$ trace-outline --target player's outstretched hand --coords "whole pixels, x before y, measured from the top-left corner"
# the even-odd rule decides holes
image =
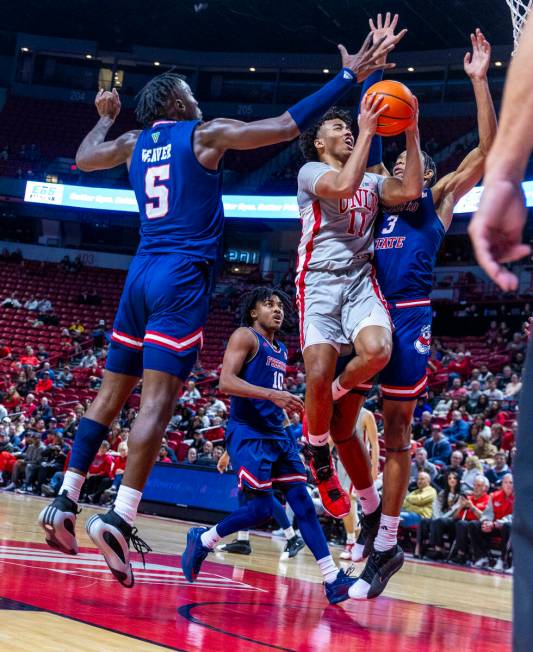
[[[359,133],[365,133],[374,136],[376,132],[378,120],[379,116],[385,111],[387,110],[389,105],[383,103],[384,96],[373,93],[365,96],[362,100],[358,117],[358,121]]]
[[[486,178],[479,208],[469,225],[468,230],[474,249],[477,261],[490,278],[505,292],[515,291],[518,286],[518,277],[501,265],[519,260],[531,253],[531,246],[522,243],[522,234],[527,218],[527,211],[521,184],[504,178]]]
[[[395,67],[395,63],[385,63],[386,57],[404,35],[402,31],[398,35],[389,37],[385,34],[380,38],[373,42],[373,33],[369,32],[360,50],[355,54],[349,54],[344,45],[340,44],[338,46],[341,57],[343,67],[351,69],[357,77],[358,82],[363,82],[373,71],[390,69]]]
[[[387,47],[391,43],[395,46],[405,35],[407,33],[407,29],[402,29],[397,35],[393,34],[397,26],[399,16],[395,13],[391,20],[391,13],[387,11],[384,22],[381,13],[379,13],[375,22],[371,17],[369,20],[369,25],[372,35],[373,42],[374,44],[379,41],[384,37],[383,46]]]
[[[276,405],[282,408],[288,412],[297,412],[301,415],[305,407],[303,401],[298,397],[286,391],[281,391],[275,390],[270,400]]]
[[[464,69],[467,75],[473,80],[486,80],[491,58],[491,46],[479,28],[477,28],[474,34],[470,35],[472,46],[472,52],[466,52],[464,59]]]
[[[118,93],[114,87],[111,92],[101,89],[97,94],[95,100],[95,105],[100,117],[107,117],[114,121],[120,113],[121,107],[120,99]]]

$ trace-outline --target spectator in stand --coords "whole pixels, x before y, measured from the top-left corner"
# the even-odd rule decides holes
[[[3,422],[4,418],[7,418],[8,416],[8,412],[4,405],[0,402],[0,423]]]
[[[197,449],[191,446],[188,450],[187,453],[186,458],[183,463],[186,464],[192,464],[196,465],[197,463],[197,458],[198,456]]]
[[[449,412],[452,404],[452,400],[448,392],[443,392],[440,399],[435,408],[433,412],[433,417],[443,418],[447,418]]]
[[[38,344],[37,353],[36,351],[36,356],[41,363],[48,359],[49,355],[45,348],[44,344],[40,343],[42,344]]]
[[[491,432],[487,427],[487,429],[479,433],[476,439],[474,447],[474,452],[477,457],[482,461],[493,460],[495,455],[497,451],[496,447],[491,443]]]
[[[78,317],[75,317],[72,324],[69,326],[68,330],[70,335],[76,338],[81,337],[85,332],[85,328]]]
[[[486,389],[488,382],[491,379],[493,375],[488,369],[487,364],[482,364],[484,365],[480,365],[479,380],[482,391]]]
[[[523,353],[526,348],[526,342],[523,335],[519,331],[513,334],[512,341],[507,344],[507,350],[514,354],[518,352]]]
[[[502,451],[497,451],[494,456],[494,466],[489,469],[485,472],[485,475],[489,481],[490,485],[490,492],[500,488],[504,477],[511,472],[506,460],[506,454]]]
[[[208,440],[203,443],[202,451],[198,456],[198,464],[205,466],[216,466],[216,463],[213,457],[214,444]]]
[[[454,378],[452,382],[452,386],[450,391],[450,395],[453,400],[460,400],[464,398],[468,395],[468,391],[463,385],[461,378]]]
[[[111,486],[112,482],[111,475],[113,467],[113,459],[109,452],[110,447],[108,441],[104,440],[100,446],[98,452],[90,466],[87,478],[82,489],[82,494],[85,502],[89,502],[95,504],[99,504],[103,492]]]
[[[206,407],[206,413],[208,417],[212,418],[218,415],[219,411],[227,412],[226,404],[220,399],[215,397],[211,397],[208,401]]]
[[[461,492],[465,494],[473,491],[475,481],[479,475],[483,475],[483,468],[478,457],[474,455],[466,457],[464,464],[465,470],[461,478]]]
[[[54,474],[62,471],[64,467],[69,447],[64,445],[62,438],[57,434],[50,434],[49,442],[43,452],[42,460],[38,471],[35,492],[40,496],[42,491],[42,486],[52,478]]]
[[[448,439],[442,432],[441,427],[437,424],[433,424],[432,429],[431,438],[427,439],[424,445],[424,447],[427,453],[429,462],[433,464],[446,465],[449,463],[452,449]]]
[[[444,489],[446,486],[448,475],[454,472],[460,481],[465,471],[463,464],[464,462],[464,454],[459,450],[455,450],[451,452],[450,463],[435,479],[434,484]]]
[[[423,471],[418,474],[417,481],[417,488],[406,495],[400,516],[400,524],[405,527],[419,525],[421,520],[430,518],[433,510],[433,504],[437,496],[437,492],[431,485],[431,479],[429,474]]]
[[[7,308],[13,308],[17,309],[22,307],[21,303],[17,297],[16,292],[13,292],[9,295],[0,303],[0,307]]]
[[[0,339],[0,359],[10,358],[12,354],[12,350],[11,349],[7,344],[6,340],[4,339]]]
[[[28,419],[33,416],[37,409],[37,405],[35,402],[35,396],[30,393],[26,397],[24,403],[21,407],[21,411],[24,416]]]
[[[202,430],[195,430],[193,433],[193,440],[190,446],[196,449],[199,454],[201,450],[202,450],[205,442],[205,440],[201,431]]]
[[[65,365],[58,373],[57,378],[57,384],[56,382],[57,387],[64,388],[69,386],[73,382],[74,378],[69,365]]]
[[[44,298],[39,302],[37,311],[44,314],[47,313],[52,312],[53,308],[52,303],[49,299],[45,298]]]
[[[26,302],[23,307],[27,309],[25,310],[32,310],[38,311],[39,307],[40,300],[36,297],[32,295]]]
[[[482,394],[480,384],[478,380],[473,380],[470,385],[470,388],[467,394],[466,408],[468,413],[472,414],[476,412],[478,407],[478,402]]]
[[[289,435],[293,440],[298,442],[302,437],[303,432],[302,427],[300,416],[297,412],[293,412],[290,417],[290,421],[286,428]]]
[[[514,420],[511,426],[511,430],[507,430],[504,435],[502,441],[501,447],[503,450],[508,452],[512,450],[515,445],[517,432],[518,428],[518,422]]]
[[[418,448],[415,453],[415,456],[411,464],[410,483],[409,488],[414,489],[416,485],[419,473],[423,471],[429,474],[432,482],[437,474],[437,470],[435,466],[427,460],[427,451],[423,448]]]
[[[504,571],[504,564],[508,563],[508,545],[511,533],[512,516],[514,508],[513,474],[506,473],[503,478],[501,488],[490,495],[488,503],[481,516],[480,521],[471,521],[469,525],[469,533],[474,561],[474,567],[481,568],[488,566],[491,546],[490,541],[495,533],[501,535],[498,544],[501,554],[493,569],[499,571]]]
[[[504,431],[503,426],[499,423],[493,423],[490,428],[491,434],[491,443],[497,448],[495,449],[500,449],[503,441]]]
[[[42,397],[39,406],[36,411],[36,417],[43,420],[47,426],[52,418],[54,413],[52,408],[49,403],[49,399],[46,397]]]
[[[106,323],[104,319],[100,319],[91,334],[93,338],[93,342],[95,347],[99,348],[103,347],[105,343]]]
[[[53,387],[53,382],[50,376],[49,372],[45,372],[43,377],[39,379],[37,385],[35,389],[36,393],[40,394],[46,392],[50,392]]]
[[[522,383],[518,374],[512,372],[510,380],[505,386],[503,391],[503,395],[504,399],[511,400],[518,400],[520,392],[522,388]]]
[[[3,401],[3,406],[9,411],[7,412],[12,412],[16,410],[18,406],[22,403],[22,398],[18,392],[16,386],[12,384],[8,389]]]
[[[468,441],[470,428],[469,423],[463,420],[461,412],[458,409],[452,412],[452,424],[443,431],[445,436],[449,439],[449,442],[454,443],[458,441]]]
[[[40,363],[38,359],[35,355],[33,350],[31,346],[25,346],[25,354],[20,357],[20,361],[23,365],[33,367],[38,367]]]
[[[421,419],[424,412],[432,413],[432,407],[429,403],[426,398],[420,397],[417,402],[413,415],[414,420],[417,422]]]
[[[23,493],[31,492],[33,482],[36,478],[42,459],[43,454],[45,447],[38,435],[31,433],[26,436],[26,445],[20,458],[15,463],[12,470],[11,482],[5,489],[5,491],[15,491],[18,487],[24,474],[24,480],[22,484],[21,491]]]
[[[159,462],[166,463],[172,463],[171,459],[168,455],[168,450],[163,444],[160,448],[157,461]]]
[[[222,446],[218,445],[214,447],[213,452],[213,459],[215,464],[218,468],[218,463],[224,454],[224,449]]]
[[[42,378],[47,372],[54,383],[55,381],[55,374],[51,367],[50,363],[48,362],[44,362],[41,369],[38,374],[38,378]]]
[[[450,471],[445,478],[445,486],[439,493],[433,507],[432,519],[429,523],[429,546],[432,550],[424,554],[429,558],[435,560],[444,559],[445,555],[444,550],[444,536],[445,534],[452,539],[455,532],[455,523],[454,516],[460,505],[460,479],[458,475],[455,471]]]
[[[176,455],[173,449],[169,446],[167,437],[163,437],[162,441],[162,445],[167,449],[167,453],[172,463],[177,464],[178,462]]]
[[[210,418],[206,415],[206,412],[204,407],[199,407],[197,410],[196,416],[200,421],[202,425],[200,426],[203,428],[208,428],[211,426],[211,422]]]
[[[128,449],[126,442],[121,442],[118,446],[118,455],[113,458],[113,466],[111,474],[112,481],[112,485],[110,489],[110,493],[116,494],[121,484],[127,461]]]
[[[88,348],[86,355],[82,358],[80,363],[80,367],[85,368],[89,368],[94,367],[97,363],[97,359],[92,348]]]
[[[520,352],[517,353],[513,355],[513,360],[511,366],[511,367],[515,373],[521,373],[524,365],[524,354]]]
[[[201,398],[201,395],[194,381],[191,380],[187,382],[187,389],[183,393],[179,400],[180,403],[186,404],[190,404]]]
[[[470,355],[460,351],[456,354],[455,358],[449,363],[448,367],[448,371],[450,378],[459,377],[460,379],[464,380],[468,377],[471,366],[471,360]]]
[[[296,375],[295,380],[294,393],[301,396],[304,396],[306,391],[306,386],[305,377],[304,373],[300,371]]]
[[[485,397],[486,396],[489,401],[495,400],[500,401],[503,399],[503,392],[497,388],[497,380],[493,377],[488,380],[487,388],[484,392]]]
[[[431,436],[432,428],[432,414],[428,411],[423,411],[421,417],[420,422],[415,424],[412,429],[412,436],[415,441],[423,441]]]
[[[477,407],[474,414],[483,415],[485,411],[489,408],[489,400],[485,393],[481,393],[483,394],[479,397]]]
[[[459,564],[464,565],[467,559],[469,536],[469,526],[471,522],[480,520],[482,514],[488,505],[489,499],[488,490],[489,486],[489,482],[485,476],[481,475],[475,479],[473,493],[468,496],[461,496],[459,500],[459,507],[454,515],[455,522],[455,532],[454,553],[451,560]]]

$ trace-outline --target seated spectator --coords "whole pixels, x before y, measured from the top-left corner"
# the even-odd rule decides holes
[[[83,369],[88,369],[95,366],[97,361],[93,349],[87,349],[87,353],[83,357],[81,360],[80,365]]]
[[[431,520],[429,523],[429,547],[432,549],[425,554],[428,558],[437,560],[445,558],[444,549],[444,536],[446,533],[452,540],[455,530],[455,523],[454,516],[460,505],[460,478],[456,472],[450,471],[446,476],[446,483],[444,488],[440,491],[434,504]]]
[[[23,400],[17,390],[16,386],[12,384],[8,389],[6,394],[3,400],[3,404],[6,409],[10,412],[14,412]]]
[[[448,367],[448,371],[451,377],[456,375],[462,380],[466,379],[469,374],[471,367],[471,360],[470,355],[465,354],[465,353],[461,351],[456,354],[455,358],[449,363]]]
[[[518,425],[518,421],[513,421],[511,426],[511,430],[505,432],[502,440],[501,447],[504,451],[511,451],[515,445]]]
[[[437,470],[434,464],[430,463],[427,459],[427,451],[423,448],[418,448],[415,453],[415,456],[411,464],[410,481],[409,487],[414,489],[417,485],[418,474],[423,471],[429,474],[432,481],[437,475]]]
[[[468,422],[464,421],[461,413],[458,409],[452,412],[452,424],[443,431],[444,435],[448,438],[449,442],[454,443],[460,440],[463,441],[468,441],[470,427]]]
[[[25,354],[20,357],[20,362],[24,365],[34,367],[38,367],[40,363],[39,359],[35,355],[33,350],[31,346],[25,346]]]
[[[85,328],[78,317],[75,317],[72,324],[69,326],[68,330],[70,334],[76,337],[80,337],[85,332]]]
[[[448,392],[443,392],[443,393],[433,412],[433,417],[445,418],[447,417],[452,404],[452,400]]]
[[[52,408],[49,403],[49,399],[46,397],[42,397],[39,405],[36,411],[36,416],[44,421],[46,425],[52,418],[54,413]]]
[[[480,365],[479,371],[479,375],[478,379],[482,390],[483,391],[487,388],[488,382],[492,377],[493,375],[488,369],[487,364],[482,364],[484,365]]]
[[[292,439],[297,442],[302,438],[302,426],[300,416],[297,412],[293,412],[290,417],[290,423],[287,425],[286,430]]]
[[[121,484],[126,466],[128,453],[128,447],[126,442],[121,442],[118,446],[118,455],[113,458],[113,466],[111,474],[112,486],[110,489],[111,493],[116,494]]]
[[[484,473],[490,484],[490,490],[493,491],[500,488],[504,477],[511,472],[506,461],[506,455],[504,451],[497,451],[494,456],[494,465]]]
[[[33,294],[24,304],[24,308],[31,311],[35,311],[38,310],[39,305],[39,301]]]
[[[193,403],[197,400],[201,398],[201,395],[194,381],[191,380],[187,382],[187,388],[183,393],[179,400],[180,403],[188,404]]]
[[[93,338],[94,346],[97,347],[101,347],[105,344],[106,323],[104,319],[100,319],[91,334]]]
[[[422,417],[424,412],[428,412],[431,416],[432,409],[431,405],[428,403],[426,398],[420,397],[417,401],[414,412],[413,417],[417,423]]]
[[[13,292],[8,296],[0,303],[0,307],[9,308],[13,308],[17,309],[22,307],[21,303],[16,296],[16,292]]]
[[[465,471],[461,478],[461,493],[469,493],[473,491],[474,487],[474,482],[479,475],[483,475],[483,468],[478,457],[473,455],[466,458],[464,463]]]
[[[210,418],[206,415],[206,412],[204,407],[199,407],[197,410],[196,415],[197,419],[202,423],[201,427],[204,428],[208,428],[211,426],[211,422]]]
[[[225,451],[223,447],[219,445],[218,445],[214,447],[213,451],[213,455],[214,465],[218,467],[218,463],[223,456]]]
[[[10,347],[7,344],[6,340],[4,339],[0,339],[0,359],[8,358],[12,355],[12,351]]]
[[[477,411],[478,403],[479,399],[482,395],[479,381],[475,380],[470,383],[470,388],[467,394],[466,408],[468,413],[473,414]]]
[[[162,445],[160,448],[157,461],[159,462],[166,463],[172,463],[172,461],[168,455],[168,451],[166,447],[167,446]]]
[[[443,489],[446,488],[447,479],[450,473],[454,472],[460,481],[465,470],[463,466],[464,456],[460,450],[454,450],[451,454],[450,463],[435,479],[434,483]]]
[[[294,393],[300,396],[305,396],[306,386],[305,377],[304,373],[300,371],[296,374],[295,379],[295,384],[293,389]]]
[[[216,462],[214,461],[213,454],[214,444],[208,440],[203,443],[202,451],[198,456],[198,464],[205,466],[216,466]]]
[[[422,441],[426,439],[431,436],[432,428],[432,414],[428,411],[424,411],[421,415],[420,421],[413,426],[412,431],[412,436],[415,441]]]
[[[490,441],[497,449],[501,448],[502,440],[503,442],[504,431],[503,426],[499,423],[493,423],[490,428],[491,437]]]
[[[111,487],[112,481],[111,477],[113,466],[113,459],[109,452],[110,448],[108,440],[104,440],[100,446],[98,452],[89,468],[86,480],[82,488],[80,500],[96,504],[100,504],[100,499],[104,491]]]
[[[430,519],[433,509],[433,504],[437,496],[437,492],[431,485],[431,479],[428,473],[422,471],[418,474],[417,483],[417,488],[406,495],[400,516],[400,524],[406,527],[419,524],[423,518]]]
[[[478,434],[474,447],[474,453],[481,461],[492,460],[494,459],[495,454],[497,451],[496,447],[491,443],[491,432],[487,427],[487,429]]]
[[[38,344],[38,350],[37,348],[36,356],[41,363],[48,359],[49,355],[45,348],[44,344]]]
[[[35,396],[29,392],[26,397],[23,405],[22,405],[20,410],[27,419],[33,416],[37,409],[37,405],[35,402]]]
[[[50,376],[49,372],[45,372],[43,377],[38,380],[37,385],[35,389],[36,393],[40,394],[46,392],[50,392],[53,387],[53,382]]]
[[[198,454],[196,448],[192,447],[190,447],[187,452],[187,454],[186,458],[183,463],[186,464],[197,464],[197,460]]]
[[[49,440],[43,452],[41,464],[38,471],[35,491],[39,496],[42,491],[42,486],[50,480],[54,474],[63,471],[65,464],[69,447],[64,445],[62,438],[57,433],[53,433],[49,436]]]
[[[15,491],[22,482],[21,490],[23,493],[32,492],[32,486],[37,476],[45,447],[39,436],[34,433],[29,433],[26,437],[26,445],[23,452],[13,466],[12,471],[11,481],[4,491]],[[21,479],[24,475],[24,480]]]
[[[508,545],[511,533],[512,516],[514,508],[514,501],[513,478],[512,474],[508,473],[503,476],[501,489],[490,495],[487,505],[483,512],[479,521],[471,521],[469,527],[469,533],[474,561],[474,567],[481,568],[489,565],[489,559],[491,547],[490,542],[495,533],[500,535],[498,546],[502,556],[496,562],[494,570],[504,570],[504,564],[508,564]]]
[[[463,386],[461,378],[454,378],[452,382],[452,386],[450,391],[450,395],[453,400],[460,400],[466,397],[468,393],[467,389]]]
[[[162,441],[162,445],[163,447],[164,445],[167,450],[168,457],[169,457],[171,462],[175,464],[179,462],[178,461],[175,453],[173,449],[168,445],[168,441],[166,437],[163,437]]]
[[[47,361],[43,363],[42,368],[38,373],[38,378],[43,378],[46,373],[48,373],[49,377],[51,378],[54,383],[55,381],[55,374],[51,367],[49,361],[48,363]]]
[[[522,388],[522,383],[517,373],[513,373],[509,382],[505,385],[505,389],[503,391],[503,395],[504,399],[513,400],[517,400],[519,395]]]
[[[38,309],[37,309],[39,313],[47,313],[52,312],[53,308],[52,303],[49,299],[45,298],[40,301],[38,305]]]
[[[439,425],[435,423],[432,427],[432,431],[431,438],[427,439],[424,445],[430,463],[446,465],[449,463],[452,449],[449,441],[443,434]]]
[[[67,387],[73,382],[74,378],[69,365],[65,365],[58,373],[57,378],[57,383],[56,383],[58,387]]]
[[[474,480],[474,489],[473,493],[467,496],[461,496],[459,500],[459,507],[454,515],[455,522],[455,532],[454,553],[451,560],[459,564],[464,565],[467,559],[469,538],[469,523],[475,521],[479,521],[483,512],[487,506],[489,499],[488,490],[489,486],[489,482],[485,476],[481,475]]]
[[[206,413],[208,417],[212,418],[217,415],[220,410],[227,414],[227,409],[225,403],[220,399],[215,397],[211,397],[208,401],[206,408]]]
[[[487,384],[487,388],[484,392],[484,394],[490,402],[491,401],[496,400],[501,401],[503,398],[503,393],[497,386],[497,382],[495,378],[490,378]]]

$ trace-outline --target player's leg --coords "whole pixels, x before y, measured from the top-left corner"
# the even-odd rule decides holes
[[[69,466],[66,472],[58,495],[51,504],[40,513],[39,522],[45,532],[47,544],[68,554],[76,554],[78,549],[75,534],[75,524],[78,511],[77,505],[86,474],[102,442],[107,435],[110,425],[124,405],[142,374],[142,354],[145,318],[144,311],[144,303],[137,298],[143,294],[140,284],[142,276],[142,267],[135,258],[129,270],[128,276],[114,322],[112,340],[108,353],[103,381],[96,397],[80,422],[75,435]]]
[[[228,543],[224,543],[216,547],[218,551],[223,552],[248,555],[252,553],[252,549],[249,538],[249,529],[238,531],[237,536],[234,540]],[[247,496],[245,492],[241,490],[239,490],[237,498],[238,498],[239,507],[243,507],[247,501]]]
[[[370,457],[366,446],[360,437],[355,434],[354,429],[357,418],[365,399],[364,393],[351,392],[340,399],[335,405],[331,431],[332,438],[337,448],[341,461],[349,476],[362,506],[363,516],[361,523],[361,530],[352,551],[352,561],[360,561],[369,555],[373,541],[376,537],[381,512],[380,507],[380,499],[372,478]]]
[[[339,558],[347,560],[351,560],[353,546],[356,544],[356,514],[357,506],[354,495],[350,497],[352,503],[350,513],[342,519],[346,534],[346,541],[345,550],[339,554]]]
[[[283,441],[278,443],[279,451],[279,456],[272,469],[273,480],[284,490],[287,501],[294,512],[303,539],[311,551],[316,560],[324,579],[324,588],[327,600],[334,605],[348,598],[348,590],[355,580],[338,568],[330,553],[325,536],[317,516],[314,504],[306,485],[306,472],[298,450],[292,441]]]

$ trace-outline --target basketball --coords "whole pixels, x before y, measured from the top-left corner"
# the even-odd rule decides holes
[[[384,136],[395,136],[401,134],[405,129],[409,127],[415,117],[416,105],[414,97],[409,88],[400,82],[392,80],[383,80],[371,86],[368,90],[365,96],[374,93],[380,94],[384,96],[383,102],[390,106],[385,113],[379,116],[377,131],[377,135]]]

